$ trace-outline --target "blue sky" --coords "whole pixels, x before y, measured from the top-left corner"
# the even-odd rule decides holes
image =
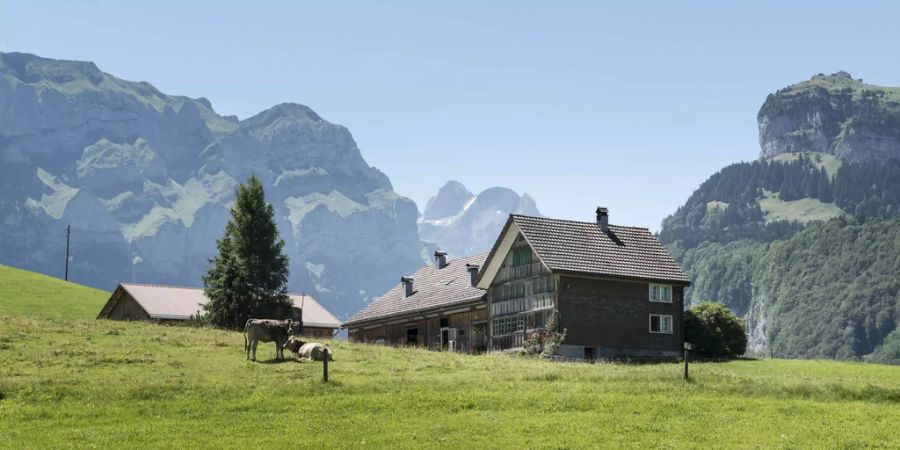
[[[768,93],[821,72],[844,70],[871,83],[900,86],[900,3],[764,2],[629,2],[300,2],[184,2],[42,1],[0,0],[0,50],[34,53],[46,57],[95,61],[101,69],[126,79],[149,81],[166,93],[208,97],[218,112],[246,118],[283,101],[309,105],[327,120],[348,126],[369,163],[388,173],[397,191],[414,199],[421,206],[448,179],[457,179],[475,192],[499,184],[533,196],[544,215],[590,221],[597,205],[609,206],[613,223],[656,228],[709,175],[731,162],[756,159],[759,149],[755,114]]]

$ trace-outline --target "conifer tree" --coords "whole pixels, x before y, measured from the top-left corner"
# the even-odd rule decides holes
[[[230,220],[226,226],[224,236],[217,241],[218,255],[210,260],[211,267],[203,278],[205,293],[209,300],[204,306],[207,321],[216,326],[237,329],[242,328],[248,318],[255,317],[271,317],[279,311],[285,311],[290,301],[285,289],[288,277],[288,258],[283,253],[284,241],[280,238],[275,221],[273,206],[265,202],[264,189],[259,179],[254,175],[237,188]]]

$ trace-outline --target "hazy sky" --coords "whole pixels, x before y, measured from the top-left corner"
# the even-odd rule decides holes
[[[414,199],[421,207],[447,179],[457,179],[475,192],[499,184],[532,195],[543,213],[553,217],[591,220],[597,204],[610,207],[612,223],[656,228],[708,176],[728,163],[756,159],[759,149],[755,114],[768,93],[821,72],[844,70],[875,84],[900,85],[900,2],[864,5],[858,2],[751,2],[739,7],[723,2],[633,2],[626,4],[591,2],[299,2],[217,2],[156,1],[131,7],[120,1],[0,1],[0,50],[34,53],[46,57],[94,61],[103,70],[125,79],[149,81],[166,93],[209,98],[218,112],[246,118],[281,102],[307,104],[326,119],[349,127],[368,162],[387,173],[397,191]]]

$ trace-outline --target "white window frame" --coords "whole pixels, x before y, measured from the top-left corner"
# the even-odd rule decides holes
[[[672,285],[664,284],[649,284],[648,291],[648,298],[650,302],[661,303],[673,303],[673,289]],[[665,297],[663,294],[665,291],[667,294]],[[656,295],[654,298],[654,291]]]
[[[674,324],[672,315],[656,314],[650,314],[648,320],[648,329],[650,333],[657,334],[673,334]],[[652,321],[653,317],[659,317],[659,331],[654,331],[652,327]],[[664,325],[664,320],[668,319],[668,330]]]

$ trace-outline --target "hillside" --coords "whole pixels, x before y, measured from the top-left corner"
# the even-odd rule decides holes
[[[900,253],[900,223],[896,218],[900,210],[900,161],[875,164],[849,162],[839,165],[832,177],[819,154],[795,155],[732,165],[709,177],[675,213],[665,219],[659,237],[690,276],[694,284],[685,294],[690,305],[706,300],[724,303],[751,324],[750,347],[752,353],[787,357],[862,359],[879,348],[900,322],[900,265],[895,256]],[[881,357],[879,361],[900,363],[899,357]],[[803,285],[812,290],[797,290]]]
[[[94,319],[111,294],[107,292],[28,271],[0,265],[0,315],[38,317],[58,319]]]
[[[692,305],[704,300],[723,303],[749,320],[751,353],[794,358],[833,358],[900,363],[900,332],[896,332],[900,319],[900,271],[898,235],[900,208],[900,139],[894,139],[892,124],[900,110],[900,90],[867,85],[842,72],[831,76],[816,75],[812,80],[784,88],[769,96],[758,113],[762,159],[730,165],[706,179],[678,210],[664,220],[659,237],[693,279],[693,285],[685,294]]]
[[[825,361],[748,360],[723,363],[693,363],[691,383],[682,383],[680,364],[565,364],[495,355],[472,356],[334,342],[335,360],[331,365],[331,383],[322,384],[320,363],[253,363],[245,361],[241,334],[219,330],[73,318],[47,318],[59,305],[48,294],[86,305],[95,301],[96,292],[67,285],[63,294],[57,280],[8,270],[0,271],[0,286],[10,286],[9,278],[27,278],[33,289],[28,295],[11,295],[5,287],[0,299],[0,407],[0,448],[145,447],[378,447],[409,448],[436,447],[595,447],[635,448],[658,447],[898,447],[900,440],[894,429],[900,417],[900,367]],[[259,352],[273,351],[268,344]]]
[[[416,232],[417,205],[393,191],[389,178],[366,162],[347,128],[329,122],[304,105],[282,103],[246,119],[219,115],[208,100],[165,94],[146,82],[123,81],[88,62],[57,60],[20,53],[0,53],[0,263],[61,276],[67,224],[72,226],[71,280],[107,290],[124,281],[197,286],[223,230],[236,185],[254,172],[261,178],[273,207],[291,264],[290,291],[310,292],[338,315],[346,317],[389,288],[399,276],[421,266],[421,246]]]

